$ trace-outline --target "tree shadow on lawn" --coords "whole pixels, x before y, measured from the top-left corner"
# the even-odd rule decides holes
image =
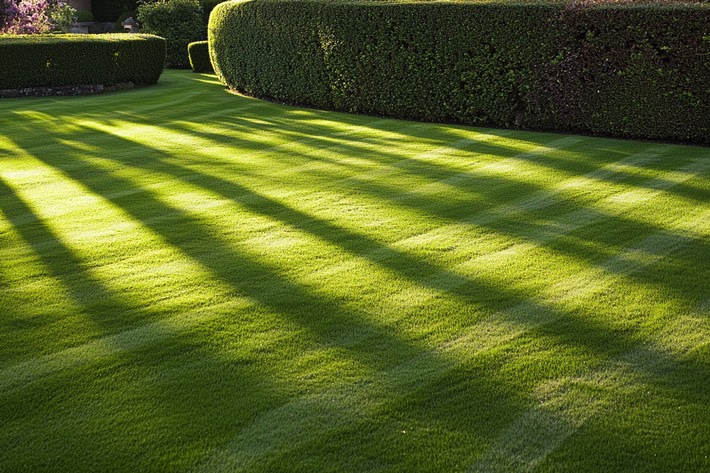
[[[10,187],[0,175],[0,213],[13,227],[22,239],[31,249],[51,277],[60,283],[79,311],[70,317],[98,324],[94,329],[80,323],[81,330],[96,331],[96,335],[102,335],[107,331],[115,332],[124,330],[139,322],[144,323],[152,317],[150,310],[135,304],[110,289],[98,278],[93,276],[87,269],[84,262],[74,251],[64,244],[62,240],[46,222],[29,207],[27,203]],[[3,330],[0,337],[15,336],[14,331]],[[100,318],[89,318],[94,313],[105,314]],[[46,323],[59,322],[63,323],[67,320],[58,321],[53,320]],[[5,342],[2,346],[9,346],[13,343]],[[20,225],[18,221],[19,216],[23,217]],[[11,321],[3,319],[3,324]]]
[[[289,114],[298,111],[277,109],[264,116],[262,111],[255,115],[260,123],[255,123],[249,114],[234,117],[231,129],[241,129],[240,144],[247,145],[251,153],[274,151],[273,142],[262,142],[249,136],[260,136],[268,129],[268,135],[280,136],[281,144],[276,146],[308,145],[314,150],[327,150],[331,156],[364,156],[368,162],[376,162],[409,176],[419,176],[424,183],[444,183],[469,194],[475,189],[486,187],[486,180],[491,179],[485,195],[491,192],[509,193],[509,188],[524,185],[516,176],[500,179],[458,169],[452,169],[427,160],[414,160],[407,154],[396,151],[396,143],[389,138],[386,146],[380,146],[374,153],[371,147],[364,147],[355,140],[332,140],[334,128],[322,123],[312,126],[293,121]],[[658,189],[697,202],[703,202],[710,198],[709,190],[683,182],[669,182],[659,178],[631,172],[627,169],[637,165],[630,160],[624,169],[598,173],[600,164],[614,163],[618,156],[605,150],[590,152],[587,138],[575,138],[577,142],[561,145],[567,148],[563,155],[547,152],[543,160],[534,152],[523,152],[518,148],[505,146],[494,138],[494,142],[478,142],[471,140],[465,147],[476,145],[474,155],[494,155],[500,158],[527,161],[539,167],[562,171],[568,177],[581,176],[590,179],[636,188]],[[203,120],[213,116],[215,111],[196,117],[192,127],[184,120],[156,126],[151,122],[152,116],[142,117],[135,113],[129,114],[135,122],[204,138],[212,145],[228,145],[232,139],[222,135],[204,132]],[[341,164],[335,159],[290,150],[280,158],[292,161],[295,166],[309,166],[308,162],[318,161],[351,173],[358,165],[351,162]],[[404,132],[409,128],[418,141],[425,135],[431,138],[431,144],[452,145],[446,142],[447,133],[440,132],[441,127],[434,126],[436,133],[422,129],[422,123],[405,123]],[[665,171],[683,172],[682,166],[687,160],[679,159],[674,152],[673,159],[659,159],[643,160],[644,166]],[[629,142],[619,142],[627,157],[636,154],[653,153],[660,145]],[[233,159],[224,163],[225,168],[248,175],[252,170]],[[542,135],[540,146],[557,147],[555,143],[569,141],[556,135]],[[369,180],[352,176],[347,179],[356,187]],[[208,163],[214,156],[201,157],[193,156],[194,162]],[[392,122],[379,120],[378,130],[389,129]],[[390,196],[398,191],[383,186],[380,190]],[[503,137],[510,132],[490,131],[497,138]],[[93,130],[76,138],[90,140]],[[369,123],[350,119],[359,126]],[[413,141],[405,133],[402,139],[406,142]],[[307,169],[314,176],[318,171]],[[324,173],[323,178],[334,178]],[[461,135],[452,135],[460,141]],[[483,192],[474,193],[479,197]],[[276,107],[268,103],[266,107]],[[376,140],[366,139],[376,144]]]
[[[314,344],[338,347],[340,355],[365,368],[376,380],[378,373],[383,377],[382,387],[395,386],[380,395],[391,401],[411,394],[414,380],[403,374],[398,380],[397,367],[411,360],[424,359],[420,366],[441,374],[424,376],[414,398],[394,410],[406,421],[419,417],[423,423],[437,421],[451,432],[459,431],[471,441],[471,450],[462,456],[473,457],[532,402],[530,388],[524,382],[496,376],[489,367],[463,365],[439,355],[386,325],[376,324],[366,315],[348,308],[284,277],[279,270],[227,244],[207,229],[204,223],[177,207],[168,205],[149,189],[141,189],[141,202],[119,196],[121,191],[133,191],[139,184],[99,168],[71,147],[50,138],[65,151],[64,156],[36,156],[96,194],[114,203],[181,252],[274,314],[306,329]],[[531,335],[552,337],[561,346],[580,346],[590,353],[579,358],[593,366],[642,344],[643,339],[589,319],[582,313],[561,312],[536,300],[535,293],[503,288],[486,281],[463,276],[325,220],[315,217],[219,176],[197,171],[166,161],[170,156],[150,148],[118,139],[106,141],[91,154],[105,160],[118,148],[133,147],[137,154],[151,159],[126,161],[115,159],[122,165],[185,180],[240,204],[253,213],[260,214],[312,235],[359,258],[364,258],[419,285],[450,294],[490,312],[503,313],[512,307],[525,306],[543,323],[531,323]],[[215,458],[225,463],[241,461],[233,455],[254,446],[240,436],[244,430],[264,434],[267,426],[260,424],[259,416],[269,418],[266,409],[251,417],[253,424],[226,427],[230,432],[217,438],[212,436],[211,448],[236,435]],[[320,402],[301,404],[289,401],[284,406],[283,419],[291,418],[290,414],[318,416]],[[390,455],[391,462],[404,461],[398,454],[415,456],[422,438],[409,442],[398,437],[399,444]],[[337,409],[306,429],[311,437],[341,414],[341,406],[351,404],[352,398],[345,396]],[[162,398],[159,392],[153,394],[173,411],[191,413],[189,401],[179,396]],[[450,405],[436,405],[444,390],[452,386],[464,387],[454,403],[461,408],[452,410]],[[354,448],[361,456],[373,451],[383,454],[384,447],[375,447],[363,433],[353,432],[364,449]],[[288,428],[269,454],[282,454],[292,440]],[[649,383],[665,382],[670,375],[668,370],[662,372],[648,371]],[[415,209],[436,213],[455,210],[442,204],[434,209],[413,203]],[[393,198],[377,185],[363,190],[386,199]],[[353,426],[336,422],[337,430],[352,432]],[[658,232],[659,228],[642,224],[638,231]],[[586,248],[591,260],[601,256],[597,250]],[[571,240],[569,254],[577,255],[580,250]],[[614,224],[631,225],[624,218],[615,217]],[[33,143],[19,141],[19,145],[30,151]],[[379,429],[374,442],[381,444],[384,437]],[[500,179],[501,186],[515,186],[519,184]],[[568,375],[574,375],[577,369],[560,367]],[[553,378],[562,374],[557,370],[542,377]],[[685,389],[674,393],[681,398],[690,393]],[[66,166],[67,160],[83,163],[79,166]],[[496,231],[511,232],[509,227],[491,228]],[[154,217],[172,215],[175,219],[163,220]],[[525,326],[523,316],[512,320]],[[470,191],[475,181],[473,176],[466,189]],[[706,372],[706,366],[698,366],[697,372]],[[382,415],[389,419],[394,413],[386,411]],[[175,377],[184,382],[185,373]],[[228,395],[227,401],[240,402]],[[380,430],[392,427],[380,424]],[[278,396],[277,404],[285,400]]]
[[[350,232],[328,222],[300,212],[277,201],[256,193],[233,182],[214,176],[187,169],[161,159],[137,162],[132,166],[153,172],[166,173],[178,179],[189,173],[198,175],[196,183],[208,190],[215,191],[253,211],[284,222],[293,227],[313,234],[356,255],[368,257],[372,254],[379,255],[373,262],[387,267],[419,283],[439,290],[452,292],[460,297],[468,297],[472,281],[445,271],[444,285],[438,285],[436,280],[425,280],[423,276],[442,272],[440,268],[380,244],[359,234]],[[625,243],[619,243],[617,234],[608,238],[596,240],[612,248],[606,254],[577,243],[572,239],[554,242],[553,249],[593,262],[601,256],[610,256],[616,253],[613,248],[622,248]],[[633,228],[636,235],[647,235],[657,233],[663,229],[641,222],[636,222],[600,213],[599,218],[609,220],[610,228]],[[527,223],[533,232],[511,232],[510,224],[517,224],[519,220],[509,221],[502,219],[500,223],[489,226],[495,231],[550,245],[549,241],[532,238],[536,222]],[[484,285],[473,293],[489,295],[491,300],[508,300],[505,294],[498,294],[495,289]],[[617,333],[613,331],[605,344],[601,344],[594,339],[590,345],[596,347],[614,345]],[[680,236],[676,236],[681,245],[697,243]],[[541,234],[548,235],[551,229],[544,225],[540,225]],[[517,294],[517,301],[530,299],[530,294]],[[380,191],[366,190],[380,197],[391,198]],[[506,187],[505,179],[499,179],[500,183],[490,187]],[[455,213],[459,208],[449,208],[450,213]],[[441,216],[441,210],[437,209],[435,216]],[[519,187],[519,183],[508,184]],[[526,192],[536,190],[529,187]],[[116,188],[110,185],[103,188]],[[581,207],[572,210],[585,210]],[[492,307],[495,311],[501,307]],[[582,330],[577,333],[587,332]]]
[[[245,424],[255,415],[286,402],[285,387],[279,384],[277,376],[270,376],[268,366],[253,367],[253,361],[242,362],[217,360],[209,351],[210,340],[201,340],[205,347],[190,338],[193,333],[167,335],[165,339],[157,338],[141,349],[131,352],[109,349],[110,355],[94,351],[90,356],[96,358],[78,365],[68,363],[60,370],[48,371],[46,377],[25,375],[32,381],[3,389],[3,407],[0,412],[5,433],[15,437],[3,441],[3,464],[10,471],[40,468],[43,464],[62,471],[126,471],[130,469],[163,469],[167,465],[155,462],[169,458],[175,466],[188,467],[194,460],[195,450],[208,453],[210,444],[203,439],[208,431],[213,445],[228,441],[234,429]],[[110,344],[113,338],[107,335],[120,332],[137,324],[143,325],[156,317],[149,309],[131,304],[86,270],[85,264],[39,216],[0,178],[0,210],[5,219],[14,224],[14,215],[23,215],[23,224],[13,226],[56,281],[60,281],[81,312],[72,315],[99,325],[102,330],[94,331],[93,336]],[[13,339],[2,342],[2,346],[18,345],[25,350],[35,342],[30,334],[22,343],[23,330],[9,328],[2,332]],[[232,409],[226,417],[224,398],[241,399],[240,409]],[[182,364],[188,351],[192,353],[188,367]],[[55,359],[51,355],[35,361],[50,363]],[[60,357],[68,347],[54,346]],[[33,360],[22,364],[26,370],[32,370]],[[31,316],[19,307],[19,315]],[[165,372],[169,368],[180,373]]]
[[[52,469],[66,471],[116,471],[165,469],[168,462],[181,470],[194,464],[196,454],[205,455],[215,446],[227,441],[254,417],[287,401],[288,381],[272,375],[268,365],[256,364],[256,360],[219,360],[210,352],[212,339],[193,339],[196,333],[164,333],[145,343],[127,341],[127,351],[111,346],[121,332],[138,335],[141,330],[126,330],[132,326],[145,324],[161,315],[126,300],[87,271],[85,264],[39,216],[0,177],[0,215],[10,222],[55,280],[62,284],[80,312],[67,317],[83,319],[78,332],[85,332],[87,319],[100,327],[87,329],[98,343],[79,341],[88,345],[98,345],[98,350],[88,350],[83,361],[60,363],[61,369],[44,368],[72,350],[71,346],[53,345],[54,355],[41,356],[44,346],[34,349],[34,358],[19,364],[26,382],[10,380],[7,367],[2,371],[3,399],[0,417],[6,435],[0,436],[3,453],[0,468],[10,471],[36,471],[50,465]],[[10,326],[1,333],[11,338],[1,342],[3,349],[11,346],[25,351],[38,342],[33,326],[30,332]],[[33,315],[24,307],[4,307],[11,300],[3,299],[3,325],[8,324],[9,308],[25,317]],[[22,224],[15,225],[16,215],[22,215]],[[225,399],[240,400],[231,405]],[[190,364],[184,364],[187,355]]]
[[[98,356],[78,366],[69,365],[60,371],[3,393],[0,414],[4,431],[0,436],[3,451],[0,468],[9,471],[184,471],[217,446],[229,441],[235,433],[266,412],[287,402],[293,394],[288,380],[271,370],[269,366],[249,360],[224,360],[216,356],[212,340],[201,338],[199,332],[189,331],[153,341],[138,349],[115,353],[110,356]]]
[[[462,133],[470,136],[470,127],[465,126],[392,120],[374,117],[306,109],[275,104],[233,94],[229,101],[235,106],[235,114],[227,121],[215,122],[231,129],[236,126],[259,132],[268,131],[300,140],[307,134],[309,143],[315,137],[327,137],[342,130],[342,126],[336,129],[323,123],[329,121],[345,123],[348,127],[369,128],[378,133],[382,131],[401,134],[401,143],[408,143],[414,135],[417,141],[427,140],[428,145],[447,147],[462,140]],[[589,142],[596,138],[576,137],[578,142],[573,143],[561,154],[546,153],[543,159],[538,159],[540,154],[523,152],[529,147],[554,145],[556,141],[566,141],[573,137],[551,133],[529,132],[494,129],[478,129],[482,132],[496,136],[491,142],[477,142],[473,140],[465,147],[476,146],[476,154],[489,154],[504,158],[508,157],[536,163],[535,165],[576,175],[591,172],[603,164],[612,163],[635,153],[667,148],[667,145],[620,140],[604,140],[607,147],[601,148],[593,156],[588,152]],[[675,145],[673,155],[660,159],[644,161],[641,165],[644,170],[667,171],[671,169],[679,171],[677,164],[685,154],[696,154],[703,151],[710,152],[707,148]],[[190,121],[198,124],[224,113],[224,89],[216,81],[205,87],[204,97],[209,97],[221,105],[215,111],[191,110]],[[388,151],[379,150],[374,156],[367,156],[384,165],[393,166],[401,164],[410,169],[412,160],[395,152],[396,144],[390,141]],[[710,191],[684,183],[678,183],[666,191],[700,202],[705,202],[710,199]],[[168,125],[189,134],[201,136],[218,143],[224,140],[224,136],[199,130],[174,121]],[[643,186],[646,179],[628,170],[616,169],[612,179],[633,180],[636,186]],[[160,114],[141,113],[131,113],[132,119],[140,123],[154,124],[162,121]],[[365,150],[359,149],[357,142],[339,144],[349,155]],[[498,138],[503,138],[515,132],[516,147]],[[423,174],[430,175],[433,167],[428,165]],[[638,167],[634,162],[628,162],[627,168]],[[615,147],[608,147],[608,141],[614,142]],[[249,119],[259,118],[258,125]],[[323,145],[328,146],[328,140],[323,138]]]
[[[492,230],[544,244],[551,234],[556,230],[548,226],[549,221],[542,219],[538,225],[531,214],[524,214],[527,219],[525,226],[519,226],[519,218],[508,220],[504,218],[487,224]],[[459,185],[465,190],[470,192],[474,185],[494,190],[484,195],[490,199],[485,204],[494,204],[499,203],[501,195],[506,195],[511,188],[515,188],[524,195],[535,190],[532,186],[525,187],[521,183],[503,178],[480,176],[472,173]],[[208,188],[212,187],[229,189],[224,196],[239,201],[241,197],[248,196],[247,201],[253,201],[254,197],[244,188],[235,185],[229,190],[230,183],[218,178],[212,178],[189,169],[157,161],[137,164],[151,170],[168,173],[180,178],[196,173],[199,181],[213,179]],[[477,192],[470,202],[455,202],[455,205],[434,202],[434,206],[428,199],[414,197],[412,202],[405,202],[418,210],[424,209],[436,217],[457,216],[460,212],[460,205],[478,204],[481,192]],[[634,229],[633,236],[644,235],[664,230],[643,222],[636,222],[599,213],[591,219],[607,219],[610,228]],[[601,255],[598,249],[591,250],[588,245],[577,244],[574,238],[567,238],[564,245],[554,243],[556,251],[562,251],[577,258],[581,253],[588,262]],[[615,250],[623,246],[619,239],[619,235],[612,232],[598,233],[586,237],[594,239],[606,249],[606,256],[612,255]],[[376,196],[391,200],[397,194],[375,182],[355,181],[359,190],[366,190]],[[336,226],[326,226],[317,233],[328,235],[335,244],[352,239],[346,234],[339,238]],[[437,166],[426,163],[416,170],[421,173],[434,172],[433,180],[441,180],[443,171]],[[296,213],[287,219],[291,225],[300,226],[304,216]],[[352,143],[336,145],[343,155],[351,152]],[[381,162],[378,154],[367,156]],[[583,207],[573,207],[573,210],[588,210]],[[274,216],[282,218],[281,212],[277,211]],[[444,168],[443,173],[452,172]],[[500,195],[494,191],[500,188]],[[331,131],[327,127],[323,133]],[[365,248],[368,242],[362,242]],[[614,180],[619,181],[618,177],[614,176]],[[304,155],[307,160],[312,158]],[[459,176],[452,173],[451,177]]]
[[[514,389],[502,389],[500,381],[494,382],[486,379],[484,371],[475,372],[455,367],[455,363],[403,338],[390,327],[375,325],[360,313],[341,306],[335,301],[321,297],[279,275],[276,270],[243,253],[237,251],[214,236],[202,223],[180,209],[167,205],[147,190],[142,196],[142,202],[122,197],[113,197],[108,199],[194,260],[277,317],[283,317],[307,329],[307,337],[319,346],[335,346],[340,355],[366,368],[364,376],[383,377],[386,387],[394,390],[378,393],[388,397],[415,381],[403,375],[399,380],[387,378],[387,370],[411,358],[424,359],[429,372],[451,373],[453,368],[458,370],[451,382],[469,384],[466,394],[470,401],[470,416],[482,411],[497,411],[498,417],[483,416],[489,421],[470,425],[458,435],[468,438],[472,445],[471,455],[496,433],[503,419],[512,419],[526,404],[524,393],[513,394]],[[188,422],[190,415],[197,415],[202,422],[214,416],[221,403],[239,403],[261,398],[258,391],[245,400],[232,391],[226,399],[216,400],[212,410],[206,413],[194,412],[194,402],[186,400],[182,394],[162,391],[159,384],[139,383],[159,413],[154,424],[165,426],[176,436],[189,436],[189,425],[171,426],[169,419],[180,413],[183,422]],[[88,173],[83,169],[65,171],[66,176],[82,184],[98,195],[105,195],[136,187],[133,182],[99,171]],[[231,424],[228,432],[193,431],[210,449],[239,432],[245,424]],[[340,409],[348,406],[350,398],[346,396],[343,402],[330,409],[327,415],[306,410],[299,413],[305,416],[319,415],[322,419],[318,426],[322,428],[342,414]],[[227,364],[207,358],[209,370],[215,374],[224,367],[235,384],[244,374]],[[56,276],[64,280],[65,284],[96,285],[100,283],[85,275],[78,281],[63,268]],[[65,248],[60,246],[60,256],[67,257],[74,272],[82,274],[81,263]],[[72,153],[68,147],[62,157],[36,157],[53,166],[63,165]],[[182,351],[180,344],[172,337],[165,341],[169,357]],[[103,455],[106,449],[122,449],[103,436],[108,445],[100,443],[96,446]],[[251,417],[250,421],[257,422],[259,417],[275,406],[271,403]],[[193,373],[183,371],[172,382],[187,382]],[[280,439],[279,448],[287,448],[295,440],[291,437]],[[169,221],[155,220],[156,215],[174,214],[178,218]],[[320,410],[328,405],[327,390],[325,399],[310,406]],[[453,430],[462,426],[456,418],[450,418],[447,424]],[[112,440],[129,443],[122,447],[131,452],[131,437]],[[480,406],[476,401],[482,399],[495,400],[495,405]],[[209,396],[213,387],[207,382],[200,392]],[[41,237],[51,239],[58,238],[46,228]],[[158,443],[154,455],[167,455]],[[437,396],[438,392],[429,392],[425,390],[422,396]],[[110,298],[111,294],[101,287],[101,293]],[[133,360],[143,360],[142,356],[129,355]],[[61,374],[63,380],[77,372]],[[286,416],[283,421],[293,422],[292,417]],[[268,380],[272,377],[267,373],[260,373]],[[102,153],[110,153],[112,149],[103,149]],[[276,404],[285,400],[277,396]],[[72,396],[68,395],[65,402],[71,402]],[[152,349],[146,349],[146,356],[152,353]],[[262,396],[268,397],[272,395],[265,391]],[[92,313],[97,318],[104,314]],[[120,401],[115,407],[123,408]],[[130,455],[123,457],[130,462]],[[342,429],[342,423],[335,422]]]
[[[519,226],[521,218],[509,219],[503,218],[486,223],[487,227],[497,232],[540,244],[593,265],[598,264],[600,258],[612,258],[631,242],[654,234],[672,242],[658,249],[659,253],[654,253],[654,248],[644,248],[649,254],[664,257],[669,246],[675,252],[673,257],[680,258],[680,264],[687,263],[687,268],[698,268],[694,263],[700,254],[710,253],[708,244],[645,222],[608,214],[565,202],[572,212],[585,212],[590,220],[602,222],[610,231],[585,235],[585,241],[580,241],[573,234],[560,238],[553,222],[543,218],[537,222],[531,214],[524,214],[525,226]],[[214,175],[193,171],[199,177],[195,182],[247,207],[256,213],[261,213],[288,223],[292,227],[304,230],[345,249],[353,254],[368,257],[362,250],[372,248],[375,242],[330,223],[300,212],[281,203]],[[438,286],[430,280],[424,281],[421,276],[441,272],[441,268],[436,267],[385,246],[380,246],[368,253],[379,255],[374,262],[394,270],[421,284],[462,296],[456,288],[468,288],[472,282],[452,273],[446,273],[446,285]],[[688,275],[676,286],[671,285],[677,281],[653,277],[653,272],[627,272],[628,265],[603,265],[605,271],[617,271],[621,275],[647,284],[651,282],[662,290],[669,290],[672,296],[686,298],[689,308],[698,303],[697,294],[687,283],[704,279]],[[431,201],[406,201],[406,203],[419,211],[423,210],[438,218],[460,214],[460,201],[451,206],[442,202],[431,211]],[[141,169],[177,176],[183,175],[186,169],[161,159],[155,161],[136,163]],[[376,182],[358,182],[357,188],[391,202],[395,194]],[[502,178],[491,178],[490,189],[506,189],[514,187],[524,193],[542,190]],[[590,341],[590,347],[613,346],[620,330],[613,330],[607,338],[607,343],[601,344],[597,338]],[[486,287],[476,292],[491,294],[494,301],[502,298],[491,288]],[[499,204],[506,191],[500,195],[486,195],[490,200],[487,204]],[[529,299],[530,294],[520,294],[520,300]],[[675,251],[691,246],[691,252]],[[593,241],[601,245],[589,246],[587,241]],[[472,180],[478,184],[482,181],[473,176]],[[585,329],[576,333],[587,333]]]
[[[303,172],[317,177],[343,192],[364,192],[390,203],[451,223],[465,222],[513,237],[518,241],[531,242],[585,263],[594,264],[600,258],[611,258],[630,244],[651,235],[662,234],[669,240],[675,240],[675,247],[693,246],[695,250],[685,261],[693,263],[699,253],[708,254],[708,244],[645,221],[612,214],[572,201],[541,186],[512,178],[478,173],[475,169],[464,173],[424,160],[413,169],[400,165],[405,172],[424,176],[427,182],[452,184],[462,191],[460,198],[443,200],[391,187],[374,178],[362,179],[355,175],[334,175],[328,172],[309,169]],[[197,169],[184,163],[177,164],[170,154],[164,153],[160,159],[152,160],[135,159],[118,161],[132,166],[189,180],[210,189],[218,189],[227,198],[248,206],[272,205],[267,199],[260,203],[261,196],[236,183]],[[601,182],[609,181],[628,190],[643,188],[671,192],[685,183],[668,182],[655,176],[639,176],[615,169],[600,174],[593,164],[587,163],[570,178],[601,175]],[[359,242],[348,234],[339,235],[337,226],[326,223],[317,235],[338,244],[343,241],[356,246],[367,247],[368,241]],[[293,209],[272,206],[275,210],[267,215],[283,219],[297,229],[309,219]],[[346,156],[358,148],[351,143],[328,143],[331,153]],[[508,216],[495,214],[496,208],[507,201],[515,208],[518,195],[523,205],[521,210]],[[332,161],[327,158],[292,152],[294,162]],[[526,210],[524,206],[530,194],[536,199],[540,195],[549,202]],[[696,201],[702,200],[704,191],[687,187],[682,194]],[[688,296],[683,287],[658,287],[684,299]],[[133,141],[114,136],[116,147],[143,146]],[[389,160],[370,150],[366,157],[378,163]],[[642,154],[658,145],[636,144],[636,150]],[[238,174],[260,179],[266,177],[240,168]],[[474,217],[469,223],[465,214],[462,218],[462,208],[472,208]],[[282,180],[283,185],[298,189],[298,184],[289,181],[287,174]],[[569,234],[561,233],[560,223],[570,227]],[[684,167],[686,161],[680,160],[674,164],[676,169]],[[507,154],[512,160],[529,153]],[[395,154],[401,162],[412,161]],[[576,151],[580,162],[585,163],[584,157]],[[654,248],[643,248],[653,256]],[[279,176],[269,176],[269,180],[278,181]],[[639,274],[633,273],[630,278],[642,278]],[[614,266],[606,266],[606,271],[614,271]],[[567,217],[573,218],[571,223],[564,222]],[[594,223],[592,232],[586,228]],[[89,127],[92,133],[100,131]],[[683,252],[675,254],[682,258]],[[697,303],[697,298],[688,303]],[[599,231],[602,226],[608,230]]]
[[[199,106],[194,106],[194,102],[186,102],[178,87],[170,98],[156,105],[143,104],[134,112],[116,111],[113,115],[134,123],[149,125],[157,124],[209,140],[218,144],[229,144],[229,139],[219,134],[206,131],[204,126],[185,126],[190,122],[194,124],[217,123],[229,130],[241,130],[240,145],[252,151],[271,148],[270,144],[253,140],[251,146],[249,134],[260,136],[265,132],[291,143],[303,142],[317,149],[332,147],[331,134],[342,132],[345,127],[327,125],[328,119],[361,128],[400,133],[402,142],[411,142],[410,132],[416,136],[418,141],[425,139],[430,146],[448,146],[463,139],[459,132],[468,132],[469,128],[410,122],[403,122],[331,112],[314,111],[282,106],[245,97],[231,96],[226,100],[223,88],[215,84],[206,84],[199,97]],[[562,154],[546,154],[543,160],[535,153],[522,153],[520,148],[495,138],[490,142],[472,142],[465,146],[476,145],[476,154],[486,154],[529,161],[541,166],[575,175],[593,171],[601,164],[617,161],[619,150],[605,150],[603,154],[596,153],[593,160],[585,149],[590,138],[577,137],[578,143],[574,143]],[[431,177],[436,165],[428,162],[420,171],[410,158],[398,153],[395,138],[389,137],[387,152],[381,150],[369,157],[386,166],[409,168],[409,172],[418,172],[425,178]],[[517,132],[515,142],[522,146],[543,146],[570,139],[561,135],[524,132]],[[679,183],[666,191],[695,199],[710,198],[707,191],[684,183]],[[178,107],[184,101],[190,121],[171,121],[169,125],[164,123],[163,107]],[[336,145],[350,156],[370,152],[358,145],[358,139],[347,142],[342,141]],[[644,178],[625,170],[616,170],[613,179],[632,179],[637,186],[643,186]],[[658,145],[615,140],[621,149],[637,150]],[[667,170],[668,160],[658,160],[643,163],[649,169]],[[168,77],[170,84],[181,82],[187,84],[200,78]],[[106,121],[105,114],[83,113],[83,117]],[[229,121],[212,119],[229,113],[225,106],[234,108]],[[512,132],[497,130],[483,130],[500,138]],[[465,190],[471,190],[467,182],[453,182]],[[298,161],[302,157],[294,153],[293,161]],[[453,172],[445,167],[442,172]],[[239,165],[233,161],[230,166]],[[319,159],[311,155],[309,159]]]

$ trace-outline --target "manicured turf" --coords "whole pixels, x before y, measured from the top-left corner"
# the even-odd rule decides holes
[[[710,148],[406,122],[285,107],[229,94],[212,76],[168,70],[156,87],[91,97],[2,100],[0,114],[0,471],[404,471],[708,471],[710,460]]]

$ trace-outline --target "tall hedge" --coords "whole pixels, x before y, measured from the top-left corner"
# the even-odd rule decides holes
[[[208,33],[211,59],[218,76],[231,88],[253,96],[330,109],[433,121],[450,121],[479,125],[590,132],[627,137],[685,140],[710,144],[710,9],[707,5],[661,5],[585,7],[552,2],[409,2],[403,3],[331,0],[239,0],[219,4],[211,14]]]
[[[535,112],[539,126],[554,128],[562,124],[572,129],[631,137],[687,140],[710,143],[710,10],[707,6],[664,8],[648,7],[632,8],[571,9],[563,11],[559,24],[563,33],[556,57],[539,67],[531,100],[531,110]]]
[[[116,34],[84,35],[34,35],[0,36],[0,89],[10,89],[30,87],[87,85],[112,85],[124,82],[132,82],[138,85],[156,84],[163,70],[165,54],[165,40],[156,36],[135,34]]]
[[[183,68],[191,67],[188,56],[188,44],[205,39],[206,35],[203,13],[203,8],[199,0],[156,0],[158,1],[143,3],[138,8],[137,20],[143,32],[157,35],[166,39],[167,45],[166,65],[170,67]]]

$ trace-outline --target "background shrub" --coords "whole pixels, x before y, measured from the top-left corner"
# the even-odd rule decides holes
[[[96,20],[91,12],[92,11],[84,10],[77,10],[75,15],[77,23],[78,22],[93,22]]]
[[[165,40],[156,36],[137,34],[113,34],[91,35],[34,35],[0,36],[0,89],[10,89],[30,87],[86,85],[112,85],[124,82],[132,82],[138,85],[156,84],[162,72],[165,58]]]
[[[77,10],[62,1],[51,4],[48,12],[50,20],[53,25],[53,30],[57,32],[61,32],[65,33],[69,32],[71,25],[75,20],[77,14]]]
[[[123,19],[133,15],[136,8],[136,0],[92,0],[92,13],[96,21],[105,22],[116,22],[120,15],[125,12],[132,12]]]
[[[38,34],[50,32],[56,27],[52,17],[53,10],[57,9],[61,12],[64,7],[71,8],[62,2],[52,2],[48,0],[0,0],[0,34]]]
[[[412,119],[461,122],[467,124],[600,133],[619,136],[710,142],[710,8],[706,5],[596,5],[592,2],[531,2],[526,4],[506,2],[402,3],[337,0],[245,0],[219,4],[212,13],[209,26],[210,53],[216,73],[231,88],[258,97],[324,108]]]
[[[114,30],[117,32],[127,32],[122,23],[129,18],[133,18],[135,20],[136,16],[137,16],[135,12],[127,11],[122,11],[118,17],[115,21]]]
[[[153,3],[146,3],[138,7],[137,21],[140,23],[141,31],[146,33],[158,35],[166,39],[167,45],[166,65],[170,67],[183,68],[189,67],[189,61],[187,49],[188,44],[192,42],[206,39],[206,33],[202,7],[199,0],[160,0]]]
[[[205,32],[207,27],[209,19],[209,16],[212,10],[219,4],[227,0],[200,0],[203,10],[203,15],[205,27]]]
[[[209,55],[208,41],[199,41],[188,44],[188,53],[191,67],[194,72],[213,72],[213,70]]]

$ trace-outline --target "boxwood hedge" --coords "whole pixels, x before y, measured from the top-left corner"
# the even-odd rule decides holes
[[[237,0],[217,5],[210,18],[209,30],[210,54],[215,71],[230,88],[257,97],[324,108],[420,120],[458,122],[469,124],[600,133],[617,136],[710,143],[710,9],[707,4],[587,6],[590,3],[475,1],[448,3],[415,1],[403,3],[342,0]]]
[[[116,34],[84,35],[36,35],[0,36],[0,89],[7,89],[53,86],[96,85],[112,85],[125,82],[132,82],[137,85],[146,85],[156,83],[162,72],[165,60],[165,39],[156,36],[136,34]]]

